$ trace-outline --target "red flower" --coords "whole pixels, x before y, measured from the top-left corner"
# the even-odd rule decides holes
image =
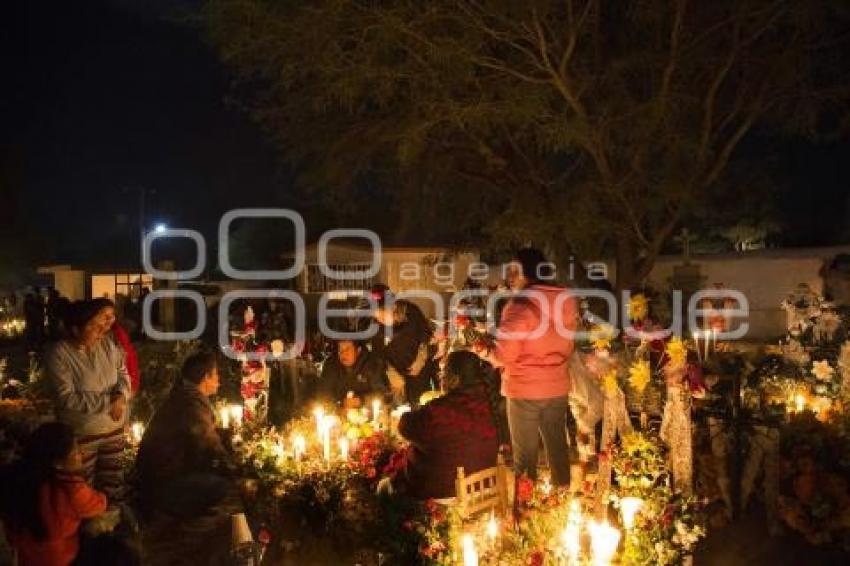
[[[271,542],[272,538],[271,532],[267,528],[263,527],[259,531],[258,536],[258,540],[262,545],[267,545]]]
[[[528,562],[528,566],[543,566],[544,562],[544,553],[539,550],[535,550],[530,556]]]
[[[405,531],[412,532],[414,529],[414,525],[412,521],[408,520],[406,520],[402,525]]]
[[[368,479],[373,479],[377,476],[377,472],[375,468],[373,467],[369,467],[366,473]]]
[[[455,324],[457,328],[462,330],[470,326],[471,322],[470,318],[466,315],[458,314],[455,318]]]
[[[527,503],[531,501],[534,491],[534,482],[524,475],[517,480],[516,495],[517,500],[521,503]]]
[[[425,502],[425,507],[428,513],[432,514],[436,511],[437,507],[437,503],[432,499],[427,499]]]
[[[473,351],[477,352],[481,352],[489,350],[489,346],[486,340],[480,338],[473,341],[472,347]]]
[[[264,344],[260,344],[255,347],[255,352],[258,353],[262,354],[268,352],[268,347]]]
[[[234,352],[241,353],[245,351],[245,343],[239,340],[233,340],[231,346],[231,348]]]

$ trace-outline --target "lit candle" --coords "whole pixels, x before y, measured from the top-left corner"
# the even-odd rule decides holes
[[[702,353],[700,347],[700,339],[701,331],[697,330],[693,332],[693,337],[695,345],[695,348],[697,352],[699,360],[701,364],[703,358]]]
[[[491,512],[489,520],[486,527],[487,535],[491,545],[495,543],[499,530],[498,522],[495,517],[493,513]]]
[[[316,420],[317,435],[321,439],[324,414],[324,409],[322,405],[319,405],[314,409],[313,414]]]
[[[293,447],[294,457],[296,461],[300,461],[304,455],[306,448],[306,441],[303,435],[297,434],[293,440]]]
[[[463,566],[478,566],[478,555],[473,538],[470,534],[464,534],[462,539],[463,555]]]
[[[283,443],[282,439],[278,439],[275,443],[273,450],[274,456],[275,454],[277,464],[281,465],[284,459],[285,455]]]
[[[379,420],[381,408],[381,401],[377,398],[372,401],[372,408],[373,424],[377,429],[380,424]]]
[[[131,427],[131,439],[134,444],[138,444],[141,442],[144,432],[144,425],[139,422],[134,422]]]
[[[323,417],[321,425],[321,439],[323,451],[323,456],[326,463],[329,463],[331,459],[331,448],[330,433],[335,423],[335,417],[331,415],[327,415]]]
[[[219,412],[221,423],[223,429],[230,429],[230,411],[228,407],[221,407]]]
[[[347,461],[349,454],[349,441],[347,437],[343,435],[339,439],[340,456],[343,461]]]
[[[571,564],[578,564],[579,562],[581,547],[580,540],[582,519],[580,505],[577,499],[573,499],[570,504],[569,514],[567,520],[567,525],[562,535],[563,542],[566,554]]]
[[[233,421],[234,427],[238,429],[242,426],[244,411],[243,406],[234,404],[230,406],[230,410]]]
[[[641,498],[635,497],[626,497],[620,500],[621,513],[624,527],[628,530],[633,529],[636,514],[640,511],[644,502]]]
[[[610,564],[616,553],[620,538],[620,532],[616,529],[612,527],[606,521],[601,523],[594,522],[590,524],[589,529],[591,536],[591,544],[593,564],[596,566],[606,566]]]

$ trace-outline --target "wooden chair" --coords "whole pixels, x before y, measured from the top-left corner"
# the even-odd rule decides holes
[[[457,467],[456,492],[456,498],[461,517],[465,519],[482,512],[491,510],[501,516],[506,515],[510,509],[514,482],[513,472],[506,464],[503,456],[499,454],[497,460],[497,465],[467,476],[462,467]]]

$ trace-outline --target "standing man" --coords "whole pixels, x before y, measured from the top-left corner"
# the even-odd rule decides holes
[[[542,435],[554,486],[569,485],[569,461],[566,434],[566,415],[568,407],[569,378],[567,364],[574,347],[573,333],[576,327],[578,310],[576,298],[567,289],[542,284],[550,276],[551,266],[540,251],[532,248],[524,248],[517,253],[508,276],[508,284],[518,294],[505,305],[498,331],[494,363],[503,367],[502,393],[507,399],[508,421],[511,435],[515,472],[536,480],[539,440]]]

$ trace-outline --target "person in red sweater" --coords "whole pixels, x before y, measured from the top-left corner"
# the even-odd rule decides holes
[[[410,443],[405,466],[397,475],[392,484],[393,490],[416,499],[445,498],[455,496],[455,482],[458,467],[462,467],[468,475],[496,465],[500,442],[499,435],[500,401],[497,380],[491,376],[478,356],[468,351],[457,351],[450,354],[446,362],[444,387],[448,393],[413,411],[403,414],[399,424],[399,434]]]
[[[91,488],[81,476],[82,458],[70,426],[57,422],[42,424],[31,436],[22,459],[3,483],[2,517],[8,540],[16,552],[19,566],[66,566],[72,564],[77,557],[80,548],[79,531],[82,520],[98,516],[107,509],[107,496]]]

